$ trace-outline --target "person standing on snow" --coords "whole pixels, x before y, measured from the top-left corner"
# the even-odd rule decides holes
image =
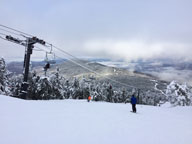
[[[133,94],[131,98],[132,110],[135,114],[136,112],[136,106],[137,100],[135,96]]]

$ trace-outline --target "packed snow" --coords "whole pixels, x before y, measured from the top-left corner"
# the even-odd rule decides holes
[[[103,102],[94,102],[92,101],[88,103],[86,100],[51,100],[43,101],[23,100],[11,97],[0,95],[0,144],[79,144],[152,144],[192,144],[192,107],[188,106],[189,107],[171,107],[165,103],[164,107],[160,107],[137,105],[137,113],[131,113],[131,104],[118,104]]]

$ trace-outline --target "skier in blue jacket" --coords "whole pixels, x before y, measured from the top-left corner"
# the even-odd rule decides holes
[[[137,99],[133,94],[131,98],[132,110],[135,114],[136,112],[136,107]]]

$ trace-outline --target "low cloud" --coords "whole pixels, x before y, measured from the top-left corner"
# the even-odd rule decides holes
[[[83,50],[87,53],[94,56],[101,57],[106,57],[114,59],[134,60],[139,59],[160,58],[170,58],[188,60],[192,60],[191,54],[190,50],[191,52],[192,45],[188,44],[176,43],[150,42],[139,40],[127,40],[129,41],[123,40],[92,40],[85,42],[83,46]]]
[[[192,75],[191,70],[177,70],[173,68],[170,68],[166,70],[162,70],[161,72],[147,72],[157,77],[162,80],[169,81],[177,81],[181,83],[185,83],[185,82],[190,85],[192,86]]]

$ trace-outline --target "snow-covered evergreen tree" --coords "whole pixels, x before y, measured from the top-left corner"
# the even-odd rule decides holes
[[[50,81],[49,82],[49,78],[45,77],[41,77],[39,81],[38,80],[37,89],[38,99],[49,100],[49,99],[53,99],[55,98],[53,94],[52,96],[53,92],[52,85]]]
[[[40,76],[36,76],[35,72],[32,76],[32,77],[29,78],[29,82],[28,93],[28,98],[31,99],[36,100],[40,99],[40,96],[38,92],[38,85],[40,81]]]
[[[188,86],[185,84],[180,84],[175,81],[172,81],[167,87],[166,93],[168,101],[172,104],[174,105],[187,106],[192,105],[192,88]]]
[[[107,100],[108,102],[112,102],[112,98],[114,93],[112,87],[112,85],[108,85],[110,86],[107,88]]]
[[[8,79],[9,73],[6,68],[6,64],[4,59],[2,57],[0,60],[0,94],[9,95],[11,95],[9,79],[9,77]]]
[[[81,88],[80,87],[79,80],[76,78],[75,78],[73,83],[72,92],[72,98],[75,99],[82,99],[83,95],[83,92]]]
[[[59,71],[58,67],[56,73],[50,76],[50,81],[52,85],[53,92],[52,97],[56,99],[64,99],[64,93],[65,95],[64,88],[64,83],[65,79],[61,76],[60,77]]]
[[[72,89],[73,91],[72,85],[69,80],[65,80],[63,83],[63,90],[64,98],[65,98],[67,99],[72,98]]]
[[[21,75],[17,75],[13,74],[9,80],[10,82],[11,90],[11,94],[12,92],[11,96],[18,97],[19,97],[20,89],[21,89],[21,85],[23,80],[23,76]]]

